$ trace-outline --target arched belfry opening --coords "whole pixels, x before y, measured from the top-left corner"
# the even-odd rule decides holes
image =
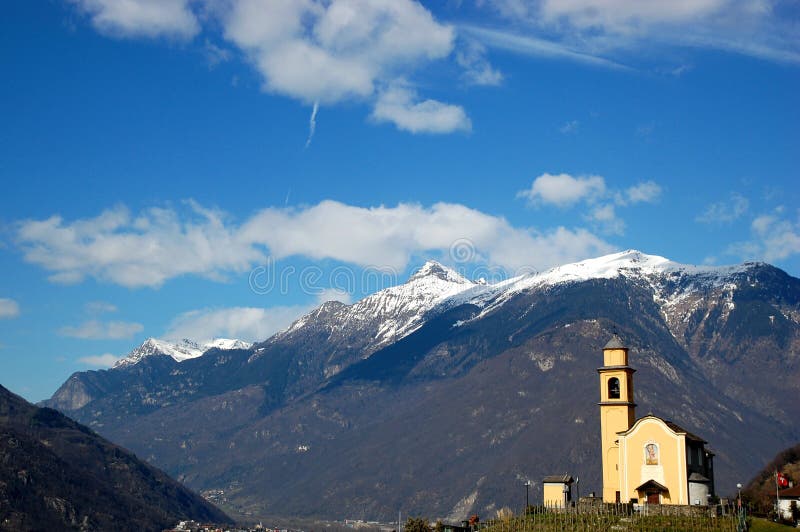
[[[617,377],[613,377],[608,380],[608,399],[620,399],[620,381]]]

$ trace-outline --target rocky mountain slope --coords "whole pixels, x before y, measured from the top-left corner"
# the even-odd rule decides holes
[[[169,357],[146,357],[138,363],[106,371],[75,373],[55,395],[52,403],[198,488],[221,490],[229,502],[249,512],[390,519],[398,510],[454,518],[522,501],[524,479],[532,479],[536,497],[542,475],[567,472],[581,477],[581,491],[599,490],[599,434],[596,367],[601,363],[601,347],[616,329],[630,346],[640,415],[652,411],[705,437],[717,453],[717,487],[722,492],[751,475],[778,450],[800,439],[800,403],[784,400],[800,392],[800,281],[769,265],[756,263],[724,268],[686,266],[631,250],[493,284],[474,283],[438,264],[429,262],[405,284],[384,290],[354,304],[326,303],[267,341],[242,350],[210,350],[200,357],[178,362]]]
[[[160,530],[173,526],[181,519],[194,519],[207,522],[231,522],[225,514],[160,471],[54,410],[37,408],[0,386],[0,530],[18,531],[35,530]]]

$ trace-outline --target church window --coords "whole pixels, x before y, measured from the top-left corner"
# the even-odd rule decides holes
[[[608,380],[608,397],[611,399],[620,399],[620,383],[619,378],[613,377]]]

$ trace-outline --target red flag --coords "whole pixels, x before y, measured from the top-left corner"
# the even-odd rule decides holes
[[[787,477],[781,473],[777,472],[776,473],[776,482],[779,487],[785,488],[789,486],[789,482]]]

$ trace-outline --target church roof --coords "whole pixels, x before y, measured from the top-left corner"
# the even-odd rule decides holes
[[[618,334],[614,333],[611,339],[606,344],[603,349],[628,349],[624,345],[621,339]]]
[[[703,483],[710,482],[710,479],[709,479],[701,474],[696,472],[693,472],[688,478],[689,483],[690,482],[699,482]]]
[[[663,420],[668,427],[675,432],[684,434],[687,439],[696,441],[702,443],[708,443],[698,436],[692,433],[678,425],[668,420]]]
[[[652,414],[649,414],[641,418],[637,419],[634,423],[628,430],[617,432],[619,434],[626,435],[632,432],[637,425],[642,421],[648,419],[654,419],[663,423],[671,430],[677,434],[683,434],[687,440],[692,440],[704,444],[708,442],[678,425],[668,420],[665,420]]]

